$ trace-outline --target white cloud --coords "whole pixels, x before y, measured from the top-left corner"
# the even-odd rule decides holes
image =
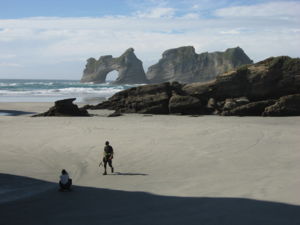
[[[200,19],[199,14],[195,13],[188,13],[182,16],[183,19],[199,19],[199,17]]]
[[[145,12],[137,12],[136,15],[137,17],[142,18],[170,18],[174,17],[175,13],[176,10],[173,8],[169,8],[157,7],[159,8],[154,8],[149,10]]]
[[[7,59],[11,59],[16,57],[16,55],[14,54],[0,54],[0,60]]]
[[[215,14],[216,16],[225,17],[270,17],[278,17],[283,19],[287,19],[297,17],[299,18],[300,6],[299,2],[293,1],[283,1],[281,2],[272,2],[254,5],[248,6],[238,6],[220,9],[216,10]]]
[[[294,10],[299,8],[300,3],[292,2],[275,2],[249,6],[240,6],[238,13],[237,7],[233,7],[217,10],[215,14],[223,18],[200,18],[196,12],[186,12],[180,15],[175,14],[177,9],[164,6],[157,8],[146,9],[131,16],[116,16],[93,18],[86,17],[82,18],[63,18],[47,17],[12,19],[0,20],[0,61],[1,65],[0,72],[0,77],[10,73],[23,73],[30,74],[30,71],[25,72],[25,68],[42,68],[48,75],[56,68],[63,68],[64,63],[68,62],[73,67],[68,67],[68,72],[76,77],[61,77],[80,79],[82,69],[86,59],[90,57],[97,58],[101,55],[111,54],[115,57],[121,55],[128,47],[133,47],[137,56],[144,62],[145,68],[157,62],[164,50],[181,46],[193,45],[198,53],[206,51],[221,51],[230,47],[241,46],[250,57],[256,61],[270,56],[287,55],[294,57],[299,57],[300,23]],[[18,70],[10,70],[15,63],[15,69],[19,64],[24,66]],[[254,19],[250,15],[266,15]],[[281,12],[277,18],[276,10]],[[288,21],[281,17],[289,17]],[[270,9],[270,5],[277,8]],[[240,18],[236,18],[238,14]]]
[[[0,63],[0,67],[22,67],[22,65],[15,63],[1,62]]]
[[[227,34],[236,35],[241,33],[240,30],[236,29],[231,29],[233,30],[220,31],[220,34]]]

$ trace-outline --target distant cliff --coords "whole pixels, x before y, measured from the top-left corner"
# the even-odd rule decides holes
[[[245,64],[252,64],[252,60],[248,57],[240,47],[232,48],[228,49],[224,52],[217,52],[196,54],[194,47],[189,46],[166,50],[157,64],[150,66],[146,75],[142,65],[142,61],[138,59],[134,53],[134,49],[130,48],[123,54],[120,57],[114,58],[110,55],[106,56],[102,56],[97,60],[93,58],[88,59],[81,82],[105,83],[106,77],[108,73],[114,70],[118,71],[119,75],[114,83],[121,84],[157,83],[177,81],[183,83],[203,82],[214,79],[218,75],[236,68]]]
[[[253,63],[240,47],[232,48],[228,49],[224,52],[220,52],[206,53],[196,54],[194,47],[190,46],[186,46],[165,51],[162,56],[158,63],[150,67],[146,75],[150,82],[151,83],[157,83],[177,81],[183,83],[203,82],[214,79],[218,75],[231,70],[245,64],[251,64]]]
[[[102,56],[97,60],[93,58],[89,58],[87,61],[86,67],[83,73],[83,78],[82,76],[81,82],[105,83],[107,74],[112,71],[116,70],[119,74],[117,78],[113,83],[120,84],[135,84],[148,83],[148,79],[147,81],[144,70],[142,65],[142,61],[138,59],[134,53],[134,48],[130,48],[124,52],[120,57],[114,58],[110,55]]]

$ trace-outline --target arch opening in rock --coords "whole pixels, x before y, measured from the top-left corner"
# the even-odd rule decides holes
[[[108,73],[107,74],[105,79],[105,83],[112,83],[116,81],[116,80],[119,76],[119,72],[117,70],[113,70]]]

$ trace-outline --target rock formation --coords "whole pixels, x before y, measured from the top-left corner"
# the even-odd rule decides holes
[[[171,82],[175,81],[183,83],[201,82],[214,79],[216,76],[245,64],[251,64],[252,62],[240,47],[227,49],[225,52],[217,52],[196,54],[194,47],[190,46],[166,50],[157,64],[150,66],[145,76],[145,73],[141,61],[135,56],[133,48],[129,48],[124,54],[117,58],[114,58],[110,55],[102,56],[97,60],[93,58],[88,59],[81,82],[105,83],[106,77],[108,73],[115,70],[119,72],[119,76],[114,83],[119,84],[138,84]]]
[[[74,104],[73,103],[74,100],[76,100],[76,98],[69,98],[71,99],[67,99],[56,101],[54,106],[49,109],[48,111],[40,114],[35,115],[32,117],[37,117],[56,116],[90,116],[87,111],[87,110],[82,108],[78,108],[78,106]]]
[[[104,102],[94,107],[89,107],[92,109],[108,109],[115,110],[119,112],[136,113],[166,114],[168,114],[169,110],[168,108],[169,100],[171,96],[171,85],[168,83],[163,83],[161,84],[153,85],[149,85],[134,87],[117,93],[110,98],[109,101]]]
[[[299,116],[300,114],[300,94],[296,94],[294,95],[290,95],[281,97],[276,103],[276,104],[270,106],[264,109],[263,116]]]
[[[146,75],[150,82],[153,83],[172,82],[175,81],[183,83],[202,82],[214,79],[218,75],[231,70],[245,64],[252,64],[252,62],[240,47],[227,49],[225,52],[219,52],[207,53],[196,54],[194,47],[190,46],[185,46],[187,47],[182,47],[168,50],[163,53],[162,57],[157,64],[151,66],[148,70]]]
[[[208,114],[247,116],[247,115],[256,116],[262,115],[267,116],[290,116],[300,115],[300,58],[293,59],[284,55],[280,57],[270,58],[252,65],[247,65],[221,75],[217,76],[215,80],[205,83],[180,84],[176,82],[170,83],[154,84],[136,87],[119,92],[106,101],[95,106],[88,106],[85,108],[98,109],[111,109],[121,113],[139,113],[162,114],[176,113],[177,114],[195,114],[199,115]]]
[[[110,55],[102,56],[97,60],[93,58],[88,58],[87,62],[81,82],[85,82],[104,83],[106,82],[106,77],[109,72],[116,70],[119,74],[117,78],[113,83],[120,84],[139,84],[148,83],[148,79],[147,81],[144,70],[142,65],[142,61],[138,59],[134,53],[134,48],[130,48],[124,52],[120,57],[114,58]]]
[[[263,101],[258,101],[245,104],[244,104],[240,106],[234,107],[228,110],[226,110],[226,109],[221,112],[221,115],[226,116],[261,116],[264,112],[266,107],[267,107],[276,103],[276,101],[274,100],[261,100]]]

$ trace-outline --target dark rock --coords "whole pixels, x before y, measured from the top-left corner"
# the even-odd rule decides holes
[[[236,107],[236,101],[235,103],[234,99],[226,99],[223,106],[223,110],[229,110],[235,107]]]
[[[151,85],[147,85],[136,87],[119,92],[114,95],[106,101],[95,106],[94,109],[105,109],[103,108],[114,110],[125,113],[134,113],[157,114],[169,114],[168,105],[169,101],[172,92],[170,83],[161,83],[163,84]]]
[[[273,100],[266,100],[262,101],[252,102],[235,108],[227,111],[224,111],[220,114],[223,116],[261,116],[265,109],[267,107],[275,103],[277,101]]]
[[[212,87],[211,95],[215,97],[216,99],[220,100],[224,100],[230,98],[237,98],[241,96],[245,96],[249,97],[246,95],[250,92],[248,90],[250,86],[250,85],[244,72],[240,72],[240,70],[236,70],[238,71],[232,71],[221,75],[217,77],[215,83],[214,87]]]
[[[215,99],[214,98],[210,98],[207,103],[207,106],[206,107],[210,109],[216,109],[217,107],[217,103]]]
[[[95,106],[89,104],[87,105],[83,105],[85,106],[81,107],[81,109],[85,109],[86,110],[90,109],[94,107]]]
[[[224,103],[222,104],[218,103],[214,98],[210,98],[207,103],[206,108],[206,110],[207,114],[211,114],[216,115],[220,113],[221,109],[224,104]]]
[[[102,56],[97,60],[93,58],[88,59],[87,62],[86,67],[83,73],[83,78],[82,76],[81,82],[105,83],[107,74],[110,72],[115,70],[119,72],[118,78],[113,83],[120,84],[139,84],[148,83],[142,64],[142,61],[138,59],[134,53],[134,48],[129,48],[124,54],[119,57],[114,58],[110,55],[106,56]]]
[[[215,85],[215,80],[213,81],[206,82],[204,83],[198,82],[184,85],[182,88],[183,91],[188,95],[196,96],[200,98],[205,98],[210,99],[208,98],[212,97],[213,92]]]
[[[300,114],[300,94],[296,94],[294,95],[290,95],[281,97],[275,104],[270,106],[264,109],[263,116],[299,116]]]
[[[157,64],[153,65],[148,69],[147,73],[147,77],[151,83],[156,83],[177,81],[183,83],[202,82],[214,79],[218,75],[231,70],[245,64],[251,64],[252,62],[240,47],[228,49],[224,52],[219,52],[207,53],[196,54],[194,47],[190,46],[185,46],[187,47],[182,47],[168,50],[163,53],[162,57]]]
[[[171,85],[172,91],[177,94],[180,95],[185,95],[185,93],[182,89],[183,85],[177,82],[172,82]]]
[[[252,65],[244,66],[233,71],[221,75],[216,78],[215,85],[210,89],[214,89],[211,94],[217,99],[236,98],[236,97],[245,96],[251,101],[255,101],[273,98],[278,98],[285,95],[298,93],[300,89],[300,59],[298,58],[293,59],[286,56],[282,56],[280,57],[270,58]]]
[[[71,99],[67,99],[56,101],[54,106],[52,107],[46,112],[40,114],[34,115],[34,117],[51,116],[90,116],[86,109],[84,108],[78,108],[78,106],[74,104],[73,103],[74,100],[76,100],[76,98],[69,98]]]
[[[201,104],[201,102],[198,98],[191,96],[186,96],[178,95],[174,93],[170,99],[169,102],[169,113],[176,114],[201,114],[203,110],[203,108]]]
[[[231,110],[232,109],[245,104],[249,103],[249,100],[245,97],[239,97],[241,98],[227,99],[225,101],[223,107],[223,111]]]

